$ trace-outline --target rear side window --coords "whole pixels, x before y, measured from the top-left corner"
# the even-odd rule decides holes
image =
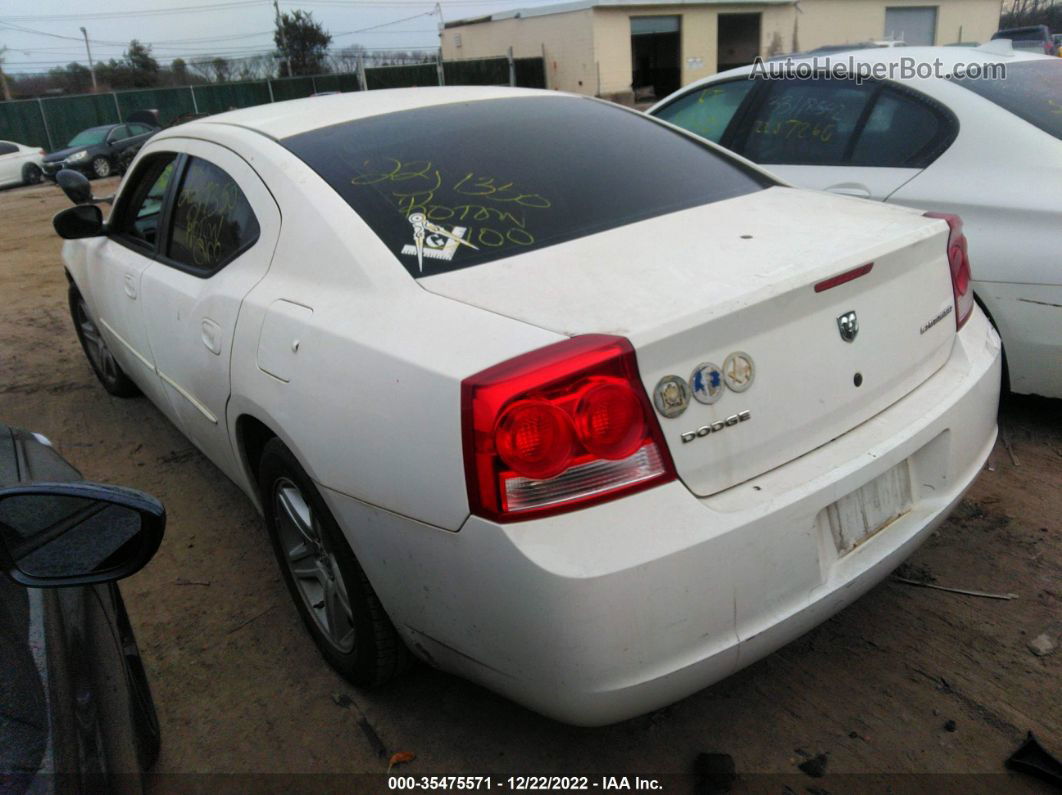
[[[259,238],[259,225],[247,199],[233,178],[216,165],[200,158],[189,158],[173,207],[173,219],[167,255],[169,259],[199,275],[211,275],[252,245]]]
[[[941,150],[940,145],[949,137],[947,120],[935,108],[916,98],[900,92],[886,89],[879,95],[856,140],[849,165],[904,168],[923,167]]]
[[[1062,140],[1062,59],[1034,60],[1007,64],[1005,77],[995,79],[951,78],[953,82],[981,96],[1053,136]]]
[[[746,194],[774,184],[772,180],[648,118],[602,102],[570,97],[536,97],[476,101],[421,108],[342,123],[287,138],[281,143],[316,171],[365,221],[415,278],[489,262],[667,213]]]
[[[719,143],[743,101],[757,82],[749,79],[740,79],[722,83],[705,86],[685,94],[652,114],[658,117],[715,143]]]
[[[0,141],[0,155],[12,154],[18,151],[18,147],[14,144],[8,142]]]

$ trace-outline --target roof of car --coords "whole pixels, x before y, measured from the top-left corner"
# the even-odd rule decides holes
[[[557,96],[558,92],[533,89],[484,86],[463,86],[459,87],[428,87],[349,92],[331,96],[320,96],[267,104],[226,112],[191,122],[190,125],[225,124],[251,129],[278,140],[312,130],[358,119],[436,105],[516,97]]]
[[[972,62],[1013,62],[1050,57],[1018,50],[996,51],[987,44],[976,48],[959,48],[944,46],[909,46],[898,48],[874,48],[851,51],[852,58],[858,62],[874,63],[879,62],[897,62],[903,59],[913,59],[918,62],[932,62],[938,59],[944,69],[950,69],[960,63],[966,64]],[[848,53],[835,53],[834,55],[846,55]]]

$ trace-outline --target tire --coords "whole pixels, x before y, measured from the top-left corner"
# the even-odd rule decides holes
[[[92,369],[98,379],[108,393],[114,396],[124,398],[135,397],[141,393],[138,387],[124,372],[111,353],[97,327],[89,315],[85,302],[75,285],[71,284],[68,290],[69,304],[75,332]]]
[[[412,659],[389,619],[363,571],[311,479],[285,445],[274,437],[264,447],[259,466],[259,484],[268,532],[285,582],[306,627],[326,661],[343,677],[358,686],[375,686],[390,680],[408,667]]]
[[[112,171],[112,167],[109,159],[100,155],[94,159],[91,164],[92,171],[95,177],[100,178],[105,178],[111,175]]]
[[[35,163],[29,163],[24,166],[22,172],[23,185],[35,185],[40,183],[43,178],[43,172]]]

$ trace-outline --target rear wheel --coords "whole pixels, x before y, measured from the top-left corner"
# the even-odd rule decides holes
[[[260,464],[259,483],[268,531],[286,584],[307,629],[328,663],[352,683],[363,686],[381,684],[407,668],[411,658],[380,603],[366,576],[312,481],[286,446],[274,437],[264,447]]]
[[[78,339],[95,374],[108,393],[118,397],[132,397],[140,394],[139,388],[124,372],[113,356],[97,327],[90,317],[83,298],[75,286],[71,284],[68,291],[71,314]]]
[[[94,175],[98,178],[104,178],[110,176],[112,169],[110,161],[105,157],[100,156],[94,159],[91,164]]]
[[[23,185],[32,185],[39,184],[42,180],[43,174],[40,168],[35,163],[29,163],[24,166],[22,172]]]

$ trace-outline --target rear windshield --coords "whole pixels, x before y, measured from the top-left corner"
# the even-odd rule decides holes
[[[746,194],[774,184],[771,180],[720,155],[707,146],[637,114],[601,102],[571,97],[526,97],[438,105],[347,122],[290,137],[281,143],[316,171],[359,214],[415,278],[477,265],[671,212]]]
[[[970,77],[952,80],[1057,138],[1062,139],[1062,59],[1055,58],[1007,64],[1005,77],[994,79],[982,79]]]
[[[108,131],[110,127],[99,127],[85,130],[77,134],[68,142],[68,147],[97,145],[104,142]]]

